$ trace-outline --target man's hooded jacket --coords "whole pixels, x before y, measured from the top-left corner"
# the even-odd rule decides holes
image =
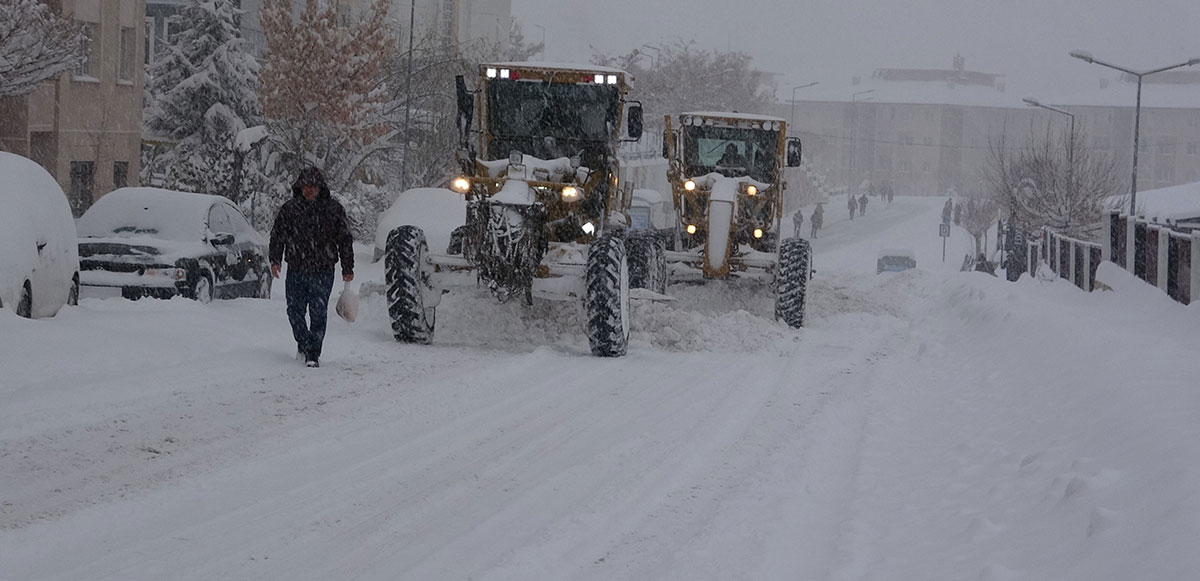
[[[321,272],[331,270],[340,258],[343,275],[353,274],[354,262],[352,238],[344,208],[333,198],[322,174],[317,168],[310,167],[302,171],[292,187],[293,197],[280,208],[271,231],[269,252],[271,264],[280,264],[283,260],[287,261],[289,270],[300,272]],[[313,185],[319,188],[318,196],[312,201],[303,198],[302,189],[306,185]]]

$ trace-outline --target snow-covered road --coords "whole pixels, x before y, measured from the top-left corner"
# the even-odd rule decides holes
[[[943,265],[937,224],[944,199],[899,199],[891,206],[873,199],[867,215],[848,222],[826,207],[826,227],[817,241],[809,326],[796,332],[771,321],[772,299],[764,287],[734,284],[671,287],[676,302],[635,304],[630,356],[612,361],[589,357],[577,307],[568,304],[496,305],[484,293],[454,292],[441,303],[435,347],[397,345],[389,339],[382,303],[369,297],[353,327],[332,318],[322,369],[308,370],[295,363],[281,299],[218,302],[89,300],[51,320],[27,321],[0,312],[0,579],[1183,579],[1200,577],[1200,483],[1199,310],[1174,304],[1153,291],[1085,295],[1062,281],[1009,283],[978,273],[955,272],[971,242],[956,228]],[[919,270],[878,276],[873,273],[878,250],[907,247],[917,254]]]

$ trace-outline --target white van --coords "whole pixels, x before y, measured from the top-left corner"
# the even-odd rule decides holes
[[[15,154],[0,152],[0,271],[0,306],[26,318],[53,317],[64,304],[76,304],[78,300],[79,280],[79,265],[75,225],[67,199],[59,185],[49,173],[34,161]]]

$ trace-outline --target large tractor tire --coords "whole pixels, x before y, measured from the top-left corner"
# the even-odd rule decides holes
[[[629,335],[629,271],[624,240],[610,233],[601,236],[589,247],[585,277],[586,289],[587,333],[592,354],[601,357],[619,357],[626,353]]]
[[[428,247],[423,231],[415,226],[400,226],[389,233],[385,249],[385,279],[387,290],[388,309],[394,336],[397,342],[424,344],[431,344],[434,332],[436,303],[432,300],[436,291],[432,288],[430,280],[432,265],[427,261]]]
[[[789,238],[783,240],[776,272],[776,293],[775,318],[794,328],[803,327],[805,316],[807,285],[810,273],[812,250],[808,240],[800,238]]]
[[[662,238],[649,231],[641,231],[628,236],[625,241],[629,271],[629,288],[644,288],[660,294],[665,294],[668,280],[666,254],[666,245]]]

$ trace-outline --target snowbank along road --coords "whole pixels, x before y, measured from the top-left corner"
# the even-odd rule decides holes
[[[323,368],[309,371],[295,362],[282,299],[213,302],[90,300],[51,319],[28,321],[0,311],[0,579],[1187,579],[1200,577],[1200,473],[1200,399],[1196,397],[1198,312],[1151,293],[1081,293],[1065,282],[1026,278],[1014,285],[983,274],[954,272],[972,242],[956,227],[944,266],[936,227],[944,199],[899,199],[851,222],[830,213],[817,241],[808,326],[796,332],[772,320],[770,289],[735,283],[670,287],[676,301],[635,303],[630,356],[610,360],[590,357],[577,304],[495,305],[484,291],[447,294],[439,311],[435,346],[398,345],[390,340],[383,303],[368,297],[353,327],[332,317]],[[875,275],[876,253],[895,246],[914,250],[917,270]]]

